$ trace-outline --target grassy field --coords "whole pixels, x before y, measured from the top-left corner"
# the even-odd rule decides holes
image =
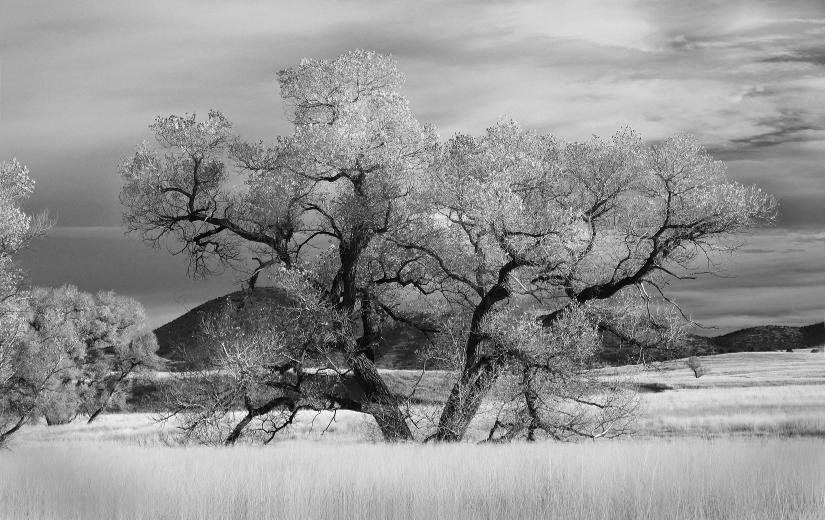
[[[698,378],[686,366],[684,360],[671,361],[652,365],[648,371],[633,367],[623,367],[614,370],[619,374],[631,376],[640,382],[659,382],[678,389],[727,388],[736,387],[806,385],[825,385],[825,353],[811,353],[809,349],[792,352],[763,352],[724,354],[699,357],[703,366],[709,369],[708,374]]]
[[[810,519],[825,518],[825,356],[801,352],[723,355],[703,360],[711,373],[697,380],[683,363],[672,363],[652,372],[621,372],[641,384],[660,383],[670,390],[642,394],[645,406],[637,434],[628,439],[566,445],[550,443],[504,445],[388,445],[365,442],[372,428],[355,413],[307,415],[279,443],[266,447],[240,446],[234,448],[168,447],[151,414],[109,415],[94,425],[28,426],[20,433],[10,451],[0,452],[0,519],[323,518],[401,518]],[[433,378],[429,383],[431,392],[438,390]],[[398,373],[399,382],[410,374]]]
[[[820,519],[825,511],[825,443],[819,440],[772,440],[766,441],[625,441],[568,445],[544,444],[428,446],[288,441],[266,448],[243,446],[231,449],[150,447],[116,443],[70,441],[48,444],[30,443],[3,455],[0,476],[0,517],[50,519],[200,519],[422,518],[707,519]]]
[[[776,352],[726,354],[701,358],[703,365],[711,371],[697,380],[683,362],[666,363],[652,371],[640,371],[627,367],[619,371],[641,384],[658,384],[671,388],[663,392],[644,394],[645,410],[638,423],[638,435],[645,437],[694,436],[705,437],[732,436],[772,436],[789,437],[802,436],[825,438],[825,354],[813,354],[806,350],[792,353]]]

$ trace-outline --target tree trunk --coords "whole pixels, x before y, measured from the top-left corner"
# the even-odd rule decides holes
[[[109,389],[107,389],[108,393],[107,397],[103,402],[90,416],[86,424],[90,424],[103,412],[105,408],[109,403],[117,387],[117,383],[113,383]]]
[[[224,446],[230,446],[234,445],[245,429],[255,416],[252,412],[248,412],[243,418],[233,429],[233,430],[224,442]]]
[[[104,409],[106,405],[105,403],[104,405],[100,407],[91,414],[86,424],[88,425],[95,421],[97,417],[101,414]]]
[[[108,394],[106,398],[99,408],[96,409],[90,416],[86,424],[91,424],[104,410],[109,403],[118,386],[132,371],[137,366],[133,364],[129,369],[124,372],[122,371],[120,376],[115,380],[112,381],[107,390]]]
[[[482,402],[492,387],[496,379],[497,365],[492,359],[485,359],[464,370],[461,377],[454,386],[442,412],[437,431],[431,439],[440,442],[457,442],[463,439],[472,420],[477,414]]]
[[[291,396],[279,396],[272,399],[266,403],[256,408],[252,407],[247,396],[245,399],[247,413],[236,426],[224,442],[224,445],[229,446],[233,445],[240,437],[246,428],[253,419],[257,417],[268,413],[279,407],[288,407],[293,410],[298,406],[296,402]]]
[[[24,423],[26,422],[27,416],[22,416],[13,427],[4,432],[0,433],[0,448],[2,448],[6,445],[8,438],[21,428]]]
[[[368,358],[365,352],[361,352],[348,358],[348,364],[352,369],[356,380],[365,393],[366,401],[363,405],[363,410],[374,417],[383,435],[384,439],[391,442],[406,441],[413,441],[413,435],[406,421],[406,416],[400,408],[400,400],[388,387],[375,366]]]
[[[498,283],[487,292],[475,308],[470,326],[470,331],[465,348],[465,364],[460,378],[454,386],[442,412],[437,431],[430,439],[442,442],[457,442],[463,439],[471,421],[477,414],[482,402],[494,384],[501,363],[492,358],[482,356],[481,347],[485,338],[480,330],[483,322],[496,303],[508,297],[510,292],[506,284],[507,274],[517,265],[512,261],[500,269]]]

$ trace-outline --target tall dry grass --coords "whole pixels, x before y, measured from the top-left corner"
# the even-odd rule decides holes
[[[645,411],[637,423],[638,434],[648,437],[679,436],[713,436],[746,435],[790,437],[812,437],[825,438],[825,384],[813,385],[802,385],[731,387],[714,387],[672,390],[661,393],[649,393],[644,395]]]
[[[825,389],[821,376],[825,363],[791,354],[718,357],[712,373],[696,381],[681,364],[653,375],[676,389],[659,394],[645,394],[646,411],[639,422],[644,439],[564,445],[549,443],[500,446],[456,445],[426,446],[356,443],[371,429],[358,414],[304,416],[282,441],[269,447],[201,448],[168,448],[150,414],[109,415],[92,425],[27,426],[15,437],[12,451],[0,451],[0,519],[71,519],[416,518],[710,519],[825,519]],[[485,415],[477,421],[475,436],[483,439]],[[422,415],[436,410],[425,402],[418,406]],[[698,437],[721,437],[713,442]]]
[[[381,518],[462,519],[466,518],[661,519],[825,519],[825,442],[818,440],[773,440],[765,441],[703,440],[606,442],[571,445],[549,444],[416,446],[408,445],[334,444],[295,440],[267,447],[242,446],[231,449],[146,447],[112,443],[67,441],[62,443],[34,442],[0,454],[0,518],[75,519],[223,519],[266,518],[291,519]]]

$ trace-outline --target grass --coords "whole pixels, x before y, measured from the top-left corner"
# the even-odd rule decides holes
[[[704,437],[733,436],[825,437],[825,354],[812,354],[808,349],[792,353],[780,352],[740,353],[701,357],[702,366],[709,368],[709,373],[697,379],[682,360],[664,363],[649,371],[641,371],[632,367],[623,367],[615,372],[643,385],[658,385],[670,389],[664,392],[643,394],[645,410],[638,422],[638,434],[643,437],[695,436]]]
[[[822,518],[825,509],[825,443],[817,440],[723,441],[685,441],[610,442],[569,445],[547,444],[496,446],[463,445],[445,446],[338,444],[289,441],[267,448],[244,446],[232,449],[147,447],[110,443],[70,442],[26,445],[1,455],[0,514],[4,518],[69,519],[254,518],[310,519],[315,518],[499,518],[632,519]]]
[[[794,436],[811,436],[825,438],[825,383],[818,385],[754,386],[750,387],[712,387],[697,389],[681,389],[644,395],[645,410],[638,422],[639,435],[649,437],[676,436],[705,436],[748,435],[789,437]]]
[[[633,378],[640,382],[647,383],[660,382],[673,388],[686,389],[745,387],[755,386],[825,385],[825,353],[812,354],[809,349],[801,349],[792,353],[784,352],[764,352],[724,354],[698,357],[703,366],[709,369],[708,374],[696,379],[691,371],[686,365],[684,360],[679,360],[653,364],[650,370],[643,370],[632,366],[615,369],[604,369],[605,373],[615,373]]]
[[[278,443],[265,447],[208,448],[204,447],[170,448],[163,443],[164,435],[148,414],[108,415],[93,425],[26,426],[15,439],[11,451],[0,452],[0,518],[74,519],[249,518],[501,518],[640,519],[825,519],[825,356],[800,352],[739,354],[702,358],[712,372],[697,380],[683,363],[663,364],[658,371],[641,373],[623,369],[621,374],[639,383],[661,383],[672,390],[641,394],[646,408],[639,420],[639,434],[630,439],[565,445],[550,443],[504,445],[388,445],[363,442],[372,428],[358,413],[306,414]],[[451,374],[434,372],[426,376],[418,412],[435,412],[440,381]],[[400,389],[413,383],[413,372],[400,371],[391,375]],[[476,420],[475,432],[482,432],[487,416]]]

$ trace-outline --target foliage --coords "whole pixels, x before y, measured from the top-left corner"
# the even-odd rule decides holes
[[[28,294],[23,288],[24,280],[23,274],[14,262],[14,255],[19,251],[44,234],[51,225],[45,212],[35,216],[26,215],[21,208],[21,204],[33,192],[34,181],[30,179],[26,168],[14,160],[9,163],[0,161],[0,448],[5,445],[8,438],[24,424],[34,405],[33,394],[37,393],[39,386],[38,381],[30,382],[21,376],[21,364],[25,364],[24,355],[18,348],[18,342],[26,327],[23,314]]]
[[[703,375],[706,375],[709,371],[708,367],[703,366],[702,362],[700,358],[695,356],[691,356],[686,360],[685,364],[693,371],[695,378],[699,378]]]
[[[165,389],[163,400],[167,411],[165,417],[183,419],[182,439],[201,444],[231,444],[244,436],[269,442],[275,434],[291,424],[301,409],[320,410],[340,407],[361,409],[359,404],[346,395],[345,380],[351,379],[332,346],[349,339],[341,333],[349,327],[344,317],[306,286],[306,282],[294,272],[285,271],[280,278],[282,285],[290,288],[291,301],[240,316],[232,302],[228,300],[224,312],[205,320],[198,339],[212,363],[201,369],[176,375],[171,387]],[[241,420],[234,420],[235,410],[242,410]],[[250,425],[256,420],[256,425],[253,430]]]
[[[27,328],[17,343],[17,359],[15,375],[17,394],[12,400],[21,411],[26,410],[26,418],[43,414],[49,424],[63,424],[82,414],[88,416],[90,423],[108,407],[116,407],[124,402],[123,384],[129,374],[137,369],[148,368],[158,369],[163,365],[155,354],[157,345],[140,304],[129,298],[119,297],[111,293],[90,294],[79,291],[74,286],[65,286],[59,289],[38,288],[32,291],[26,312]]]
[[[297,406],[357,409],[373,415],[387,440],[412,440],[405,398],[392,392],[373,364],[382,323],[390,318],[416,325],[430,336],[429,353],[459,373],[431,438],[442,441],[461,440],[484,400],[493,395],[507,395],[495,439],[544,433],[552,437],[599,436],[623,430],[635,404],[617,382],[595,380],[587,374],[601,334],[610,334],[635,349],[642,363],[648,350],[676,348],[687,320],[664,293],[669,280],[718,271],[725,256],[740,247],[739,235],[759,223],[773,221],[776,201],[759,191],[726,180],[723,163],[713,160],[690,136],[680,135],[649,147],[631,130],[622,130],[611,139],[574,143],[525,131],[512,121],[501,121],[479,138],[460,134],[440,145],[434,128],[418,123],[398,90],[403,80],[391,57],[355,50],[331,62],[308,60],[279,74],[280,89],[295,131],[269,145],[245,142],[231,134],[231,126],[218,111],[198,123],[194,116],[158,118],[153,127],[164,157],[144,143],[120,167],[125,226],[155,248],[166,240],[187,257],[194,276],[204,276],[228,266],[247,271],[252,291],[260,273],[269,268],[274,284],[290,286],[297,299],[311,299],[327,310],[306,316],[313,324],[333,327],[325,344],[311,347],[324,354],[321,359],[303,358],[302,328],[292,328],[296,342],[270,337],[267,327],[254,328],[277,359],[259,361],[257,385],[278,389],[285,373],[299,379],[325,369],[340,382],[350,377],[360,388],[360,397],[326,394],[320,401],[293,386],[299,396],[278,402],[276,409],[287,412]],[[235,350],[250,341],[246,332],[231,337],[216,366],[235,374],[247,373],[233,359]],[[226,187],[231,167],[246,179],[244,190]],[[214,409],[213,400],[191,404],[189,410]],[[263,405],[253,403],[236,427]],[[219,407],[222,419],[233,420],[225,407]],[[288,324],[304,311],[285,318]]]

